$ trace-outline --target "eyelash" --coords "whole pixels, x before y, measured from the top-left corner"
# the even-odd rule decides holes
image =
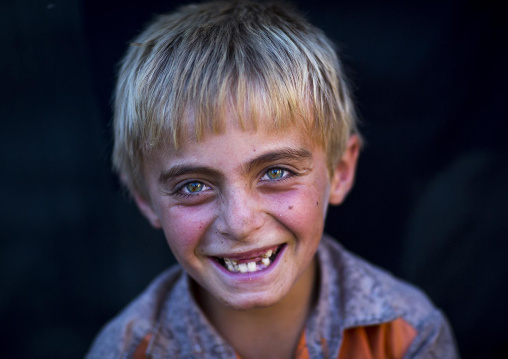
[[[178,186],[172,194],[176,196],[185,197],[191,197],[201,195],[206,189],[200,191],[195,193],[186,192],[184,191],[186,186],[193,183],[199,183],[206,187],[211,188],[201,181],[191,180],[184,183]],[[266,176],[268,176],[268,172],[274,170],[282,170],[284,175],[280,178],[273,179],[269,179],[263,180],[269,182],[281,182],[286,181],[293,177],[297,175],[295,172],[284,167],[271,167],[266,170],[261,177],[261,179]]]
[[[261,178],[263,178],[268,175],[269,172],[275,170],[282,170],[284,173],[282,177],[280,178],[272,179],[270,178],[265,181],[274,182],[280,182],[285,181],[291,178],[296,175],[297,175],[295,172],[288,169],[284,167],[271,167],[266,170]]]
[[[201,181],[193,180],[184,183],[178,186],[172,194],[176,196],[185,197],[191,197],[200,195],[204,191],[205,191],[207,186],[209,188],[211,187],[207,185]],[[193,183],[198,183],[204,186],[206,188],[196,193],[184,192],[185,187],[190,184],[192,184]]]

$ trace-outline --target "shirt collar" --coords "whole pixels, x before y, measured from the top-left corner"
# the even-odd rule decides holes
[[[342,246],[328,236],[324,236],[318,248],[318,254],[320,278],[320,285],[318,302],[308,321],[306,332],[308,349],[311,357],[318,357],[320,353],[326,353],[330,357],[338,357],[343,330],[353,327],[379,324],[394,320],[397,316],[394,308],[390,305],[387,297],[383,291],[379,282],[366,265],[355,256],[344,250]]]

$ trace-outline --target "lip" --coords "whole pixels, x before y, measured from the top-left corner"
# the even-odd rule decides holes
[[[271,249],[275,251],[277,248],[281,247],[281,250],[284,244],[281,244],[273,246],[269,246],[262,248],[240,253],[236,253],[220,254],[212,256],[210,257],[221,258],[226,258],[238,260],[253,258],[260,256],[261,256],[269,250]]]
[[[257,279],[261,279],[268,275],[276,269],[281,259],[284,255],[288,244],[283,244],[278,246],[272,247],[273,246],[267,247],[265,251],[269,249],[274,248],[280,247],[275,259],[268,268],[259,271],[242,273],[238,272],[234,273],[229,271],[220,264],[214,257],[210,257],[212,264],[224,275],[232,280],[237,281],[246,281],[251,282]],[[249,255],[260,252],[260,250],[255,250],[257,251],[253,251],[242,253],[241,255],[247,254]]]

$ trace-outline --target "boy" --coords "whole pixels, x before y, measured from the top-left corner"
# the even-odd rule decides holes
[[[420,292],[350,254],[330,238],[322,237],[327,204],[340,205],[352,186],[360,144],[351,97],[341,66],[328,39],[287,5],[237,1],[189,5],[155,20],[130,46],[119,73],[115,101],[113,165],[144,215],[155,228],[161,228],[179,265],[160,275],[140,297],[102,331],[89,353],[89,358],[115,357],[154,358],[347,358],[456,357],[452,336],[445,319]]]

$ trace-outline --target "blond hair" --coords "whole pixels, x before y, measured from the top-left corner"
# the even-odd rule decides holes
[[[248,122],[255,127],[260,119],[272,130],[282,130],[291,126],[299,126],[326,150],[330,169],[343,151],[351,133],[356,132],[356,116],[347,80],[333,46],[323,32],[310,24],[288,4],[239,1],[215,1],[201,4],[184,6],[172,13],[158,17],[131,43],[121,63],[114,99],[114,131],[113,166],[128,187],[146,195],[142,173],[143,158],[163,143],[178,148],[183,134],[191,127],[198,142],[206,131],[219,133],[223,130],[225,114],[232,112],[244,129]]]

